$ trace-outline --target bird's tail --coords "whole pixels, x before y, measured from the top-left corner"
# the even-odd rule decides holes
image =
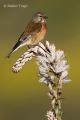
[[[13,52],[12,50],[6,57],[9,58],[10,58],[10,57]]]
[[[21,46],[22,41],[18,41],[14,46],[11,51],[7,56],[7,58],[11,58],[10,57],[14,51],[15,52],[18,48],[19,50],[20,44]]]

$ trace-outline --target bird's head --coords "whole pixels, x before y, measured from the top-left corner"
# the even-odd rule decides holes
[[[46,23],[46,19],[48,18],[45,14],[41,12],[37,12],[35,15],[34,13],[33,20],[35,23]]]

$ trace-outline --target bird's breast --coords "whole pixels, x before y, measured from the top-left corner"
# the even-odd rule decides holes
[[[43,38],[44,40],[44,37],[46,33],[47,30],[45,26],[43,24],[42,27],[40,31],[41,32],[36,33],[36,34],[31,41],[31,45],[35,45],[41,41]]]
[[[41,30],[38,34],[38,38],[40,42],[44,37],[46,33],[46,30],[43,26]]]

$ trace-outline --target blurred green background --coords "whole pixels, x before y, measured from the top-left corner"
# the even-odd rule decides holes
[[[65,120],[71,120],[80,119],[80,0],[27,0],[13,0],[15,1],[9,0],[0,0],[0,120],[45,120],[45,115],[47,110],[49,110],[50,106],[50,102],[47,95],[48,90],[46,86],[45,85],[41,85],[38,81],[38,68],[34,60],[28,62],[18,74],[14,74],[11,70],[13,65],[16,61],[27,49],[26,47],[22,48],[15,53],[14,53],[10,59],[6,59],[6,56],[9,52],[17,40],[19,36],[23,31],[28,22],[31,18],[34,13],[38,11],[43,11],[47,14],[48,18],[47,22],[48,30],[45,40],[48,40],[56,45],[57,49],[61,49],[64,50],[68,60],[69,66],[70,64],[69,75],[70,79],[72,79],[72,82],[63,86],[63,97],[65,98],[63,101],[63,109],[64,113],[63,118]],[[26,4],[29,6],[26,8],[4,8],[3,5],[5,4]]]

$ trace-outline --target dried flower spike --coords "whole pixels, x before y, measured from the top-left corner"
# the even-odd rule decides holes
[[[38,81],[47,85],[49,89],[48,95],[51,101],[51,110],[47,112],[47,120],[62,120],[62,110],[61,106],[62,98],[62,84],[65,83],[69,82],[70,80],[68,78],[68,70],[69,66],[66,59],[65,58],[64,51],[60,50],[56,50],[56,48],[54,44],[50,44],[47,40],[45,45],[44,45],[40,42],[38,45],[31,48],[20,57],[13,66],[12,69],[12,71],[17,73],[18,72],[20,71],[25,63],[30,60],[34,57],[36,58],[36,61],[39,67],[39,76],[42,78]]]

